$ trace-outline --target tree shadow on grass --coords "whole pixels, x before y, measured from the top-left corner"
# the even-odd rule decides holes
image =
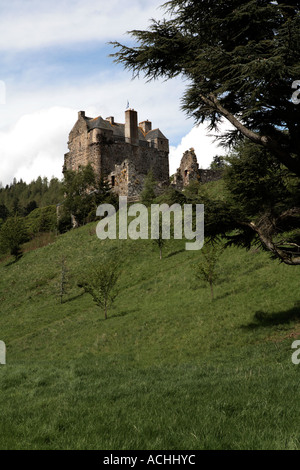
[[[133,310],[124,310],[120,312],[112,314],[110,314],[110,310],[108,310],[108,314],[107,319],[101,316],[97,321],[100,322],[107,322],[112,319],[115,318],[120,318],[125,316],[129,314],[135,313],[139,310],[135,309],[131,309]],[[103,315],[103,312],[100,308],[99,311],[100,313],[100,310]]]
[[[113,314],[108,317],[110,318],[116,318],[125,316],[131,313],[133,313],[137,312],[137,309],[134,309],[130,310],[125,310],[118,313]]]
[[[176,255],[185,251],[185,249],[182,249],[172,252],[165,256],[165,258],[168,258]]]
[[[18,257],[13,259],[3,266],[5,267],[9,267],[15,264],[20,260],[22,256],[20,256]]]
[[[243,326],[242,328],[251,329],[268,326],[273,326],[286,324],[292,321],[300,321],[300,302],[297,302],[291,309],[284,311],[276,312],[271,314],[267,312],[261,311],[257,311],[254,315],[254,321],[248,324]]]
[[[62,304],[66,303],[71,302],[77,299],[85,294],[84,290],[83,292],[80,293],[65,299],[63,299]]]

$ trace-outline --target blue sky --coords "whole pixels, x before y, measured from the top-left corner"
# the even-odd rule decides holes
[[[137,110],[140,121],[148,119],[166,135],[170,142],[170,174],[174,173],[179,165],[183,152],[191,147],[195,148],[200,167],[206,168],[215,154],[223,152],[206,136],[207,132],[204,126],[196,128],[180,109],[180,99],[186,86],[179,78],[166,82],[159,81],[148,83],[142,78],[133,81],[130,73],[114,62],[109,56],[114,50],[107,42],[115,40],[129,45],[130,39],[126,32],[132,29],[145,29],[149,23],[149,18],[162,18],[161,0],[132,0],[128,3],[120,0],[65,0],[46,2],[31,0],[0,0],[0,55],[1,71],[0,80],[7,91],[0,98],[0,181],[4,185],[9,184],[15,176],[29,182],[38,176],[62,177],[63,156],[67,149],[68,135],[77,118],[77,111],[83,110],[92,117],[100,116],[105,117],[113,115],[117,121],[124,122],[124,113],[128,100],[131,107]]]

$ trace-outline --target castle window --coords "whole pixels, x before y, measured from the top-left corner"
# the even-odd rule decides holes
[[[185,170],[184,172],[184,176],[187,177],[188,173],[188,170]]]
[[[114,187],[115,185],[115,177],[113,174],[111,177],[111,186]]]

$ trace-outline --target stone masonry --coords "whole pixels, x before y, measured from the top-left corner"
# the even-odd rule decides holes
[[[78,119],[70,133],[68,144],[69,152],[64,155],[64,170],[77,170],[81,166],[91,163],[97,175],[106,179],[116,194],[126,196],[133,199],[138,197],[143,187],[144,178],[151,168],[158,185],[162,188],[169,185],[169,142],[159,129],[153,129],[150,121],[144,121],[138,124],[137,111],[129,109],[125,111],[125,124],[115,122],[113,116],[104,119],[100,116],[96,118],[86,117],[84,111],[78,112]]]
[[[215,181],[222,178],[222,171],[218,170],[206,169],[199,169],[199,166],[195,152],[193,148],[192,148],[184,152],[183,156],[180,163],[180,166],[174,176],[172,184],[176,189],[181,190],[185,187],[192,181],[197,181],[200,183],[206,183],[210,181]]]

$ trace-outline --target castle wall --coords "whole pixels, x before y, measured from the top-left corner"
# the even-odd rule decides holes
[[[136,196],[142,191],[144,179],[151,168],[155,179],[159,182],[164,182],[169,180],[169,172],[168,153],[159,151],[154,148],[138,147],[125,143],[115,143],[114,145],[101,146],[101,160],[102,164],[101,168],[102,174],[106,174],[111,183],[114,176],[114,191],[121,195]]]
[[[86,118],[84,111],[78,112],[78,120],[70,132],[68,145],[69,151],[65,156],[64,168],[77,171],[79,167],[91,163],[97,175],[107,178],[113,189],[118,194],[136,197],[142,191],[144,179],[151,168],[155,179],[161,184],[169,181],[169,143],[159,130],[155,130],[147,142],[147,132],[151,131],[151,122],[144,121],[139,131],[137,125],[137,113],[133,110],[127,110],[125,114],[125,123],[123,133],[120,134],[122,125],[118,124],[118,131],[113,117],[107,118],[107,120]],[[138,132],[142,133],[140,138],[145,140],[138,140]]]
[[[223,171],[222,170],[218,170],[206,169],[207,170],[200,169],[199,172],[199,180],[201,183],[205,183],[209,182],[216,181],[222,178]]]

